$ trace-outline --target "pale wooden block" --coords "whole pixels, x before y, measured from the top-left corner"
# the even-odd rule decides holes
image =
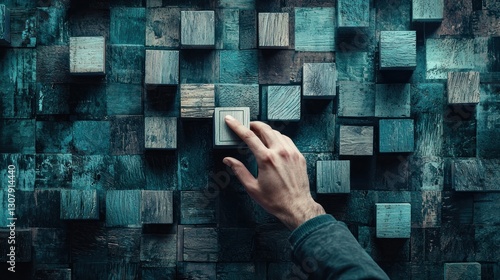
[[[293,85],[294,86],[267,86],[267,97],[268,99],[267,109],[268,120],[278,120],[299,121],[301,116],[301,87]]]
[[[70,73],[75,74],[88,74],[101,75],[105,74],[105,37],[70,37]]]
[[[246,127],[249,128],[250,126],[250,107],[220,107],[215,109],[214,118],[214,147],[235,147],[239,146],[242,142],[242,140],[226,125],[225,120],[225,115],[231,115]]]
[[[289,46],[289,17],[288,13],[259,13],[258,17],[259,39],[259,48],[285,48]]]
[[[61,190],[60,195],[61,196],[60,203],[60,218],[65,220],[86,219],[99,219],[99,202],[96,190]]]
[[[10,10],[4,4],[0,4],[0,44],[5,45],[11,44],[10,43],[11,39],[10,30]]]
[[[380,31],[380,70],[413,70],[416,66],[416,31]]]
[[[213,116],[215,105],[215,88],[214,84],[182,84],[180,89],[181,95],[181,118],[212,118]]]
[[[334,98],[336,95],[336,89],[337,73],[335,63],[303,63],[303,94],[304,98]]]
[[[146,50],[145,65],[145,85],[175,85],[179,83],[179,51],[155,50]]]
[[[479,103],[480,99],[480,77],[479,72],[471,71],[469,72],[448,72],[447,88],[448,102],[450,104],[464,104]]]
[[[177,118],[173,117],[145,117],[145,149],[177,149]]]
[[[214,11],[181,11],[181,44],[183,47],[202,48],[211,48],[215,47],[215,15]]]
[[[173,224],[173,191],[162,191],[142,190],[142,210],[141,208],[142,216],[142,224]]]
[[[470,262],[466,263],[444,263],[444,280],[466,280],[464,279],[471,280],[481,280],[481,264],[476,262]]]
[[[412,21],[417,22],[439,22],[443,20],[444,0],[412,0]]]
[[[317,161],[316,170],[317,193],[320,194],[343,193],[350,193],[350,161],[346,160],[330,160],[328,161]]]
[[[368,155],[373,155],[373,138],[374,128],[371,126],[340,126],[340,155],[353,155],[357,156]]]
[[[376,203],[376,238],[410,238],[411,228],[411,207],[410,203]]]

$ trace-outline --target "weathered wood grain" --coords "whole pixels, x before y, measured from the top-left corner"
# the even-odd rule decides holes
[[[111,132],[111,155],[141,154],[144,150],[144,119],[139,116],[115,116],[111,118],[111,124],[110,128]]]
[[[176,7],[159,7],[161,8],[146,9],[146,46],[156,47],[177,48],[180,46],[180,8]]]
[[[335,63],[303,63],[303,98],[334,98],[336,95],[336,88],[337,74],[336,67]]]
[[[112,263],[113,262],[136,263],[140,261],[141,228],[109,228],[106,233],[107,240],[108,258],[108,262]]]
[[[32,204],[28,206],[31,208],[30,215],[30,225],[33,227],[56,228],[60,228],[63,226],[63,222],[60,219],[60,189],[39,189],[35,188],[34,194],[34,198]]]
[[[105,41],[104,37],[70,37],[70,72],[74,74],[105,75]]]
[[[113,161],[114,175],[114,184],[108,189],[124,190],[135,189],[139,186],[144,186],[146,182],[145,178],[144,169],[145,169],[144,156],[142,155],[120,155],[118,156],[113,156],[114,162]]]
[[[141,238],[140,254],[141,266],[144,267],[175,267],[177,259],[177,234],[143,234]]]
[[[38,264],[55,264],[69,262],[70,250],[70,246],[68,230],[59,228],[31,228],[32,249],[33,251],[32,260]],[[75,235],[79,235],[78,231]]]
[[[173,117],[145,117],[145,149],[177,149],[177,118]]]
[[[110,156],[95,155],[83,156],[74,155],[72,161],[72,189],[90,189],[103,190],[111,188],[114,184],[114,178],[115,174],[114,169],[114,158]]]
[[[185,225],[194,224],[209,224],[216,223],[216,201],[213,197],[207,196],[205,192],[199,191],[180,191],[180,223]]]
[[[73,123],[73,151],[75,154],[86,155],[107,154],[110,150],[110,121],[77,121]],[[100,133],[95,133],[98,131]]]
[[[335,50],[335,37],[336,33],[335,28],[335,9],[330,7],[324,7],[320,8],[295,8],[295,50],[300,51],[311,51],[326,52]]]
[[[239,30],[239,21],[240,11],[237,9],[220,9],[215,12],[217,18],[216,21],[216,49],[227,49],[239,50],[239,41],[240,37]]]
[[[184,228],[183,232],[184,236],[183,249],[183,261],[196,262],[216,262],[218,259],[219,250],[218,239],[218,234],[216,228]]]
[[[339,84],[339,92],[338,111],[338,115],[344,117],[369,117],[375,115],[375,84],[371,83],[362,83],[350,81],[340,81]]]
[[[379,151],[382,153],[409,152],[414,152],[414,121],[411,119],[383,119],[379,121]]]
[[[248,280],[255,279],[257,271],[254,263],[246,262],[244,263],[221,263],[217,265],[217,279],[235,279]]]
[[[169,224],[173,223],[173,195],[172,191],[156,191],[142,190],[142,202],[141,200],[142,208],[142,224]]]
[[[112,7],[110,13],[111,20],[110,27],[110,40],[111,44],[116,44],[145,45],[146,23],[146,9],[137,7]]]
[[[482,279],[481,276],[481,264],[477,262],[464,262],[460,263],[444,263],[444,280],[468,279],[473,280],[478,280]]]
[[[237,84],[254,84],[258,83],[259,70],[258,65],[258,54],[257,50],[241,50],[237,51],[231,50],[222,50],[219,55],[220,61],[220,83]]]
[[[37,188],[68,188],[71,186],[72,176],[72,154],[35,154],[35,161],[36,162],[35,169],[35,184]]]
[[[229,115],[233,117],[246,127],[250,128],[250,107],[219,107],[215,108],[214,117],[214,147],[227,147],[236,147],[240,145],[243,141],[225,124],[225,116]]]
[[[412,0],[412,22],[439,22],[443,20],[444,0]]]
[[[214,84],[182,84],[180,89],[181,97],[181,118],[212,118],[215,106],[215,88]]]
[[[376,238],[410,238],[411,226],[411,207],[410,203],[376,203]]]
[[[416,66],[416,31],[381,31],[380,36],[380,64],[379,66],[381,70],[393,70],[397,69],[404,70],[413,70]]]
[[[343,49],[341,47],[340,51],[336,51],[335,61],[338,74],[338,81],[346,81],[369,82],[375,82],[375,59],[374,54],[364,51],[349,51],[349,48]]]
[[[141,190],[111,190],[106,192],[106,226],[111,227],[115,227],[119,226],[126,227],[141,227]]]
[[[372,126],[350,126],[340,125],[340,147],[339,154],[342,155],[373,155],[373,144],[374,130]]]
[[[447,86],[448,104],[462,104],[479,103],[480,99],[480,90],[479,86],[480,82],[479,72],[470,71],[472,72],[448,72]]]
[[[145,53],[144,46],[138,45],[112,45],[109,47],[110,51],[108,58],[110,57],[111,62],[109,64],[108,73],[106,76],[108,82],[113,83],[136,84],[143,84],[144,71]]]
[[[344,193],[350,193],[350,161],[346,160],[341,160],[335,161],[331,161],[317,161],[316,170],[316,189],[317,193],[321,194]]]
[[[278,120],[299,121],[301,117],[301,86],[296,86],[291,85],[289,86],[267,86],[267,115],[269,120]]]
[[[61,121],[62,122],[46,121],[36,121],[36,153],[71,153],[71,144],[73,140],[73,128],[71,122]]]
[[[10,32],[10,10],[4,4],[0,4],[0,44],[6,45],[10,44],[11,39]]]
[[[289,45],[289,13],[258,13],[258,26],[259,48],[287,48]]]
[[[146,50],[145,55],[145,85],[175,85],[179,83],[179,51],[155,50]]]
[[[480,191],[484,189],[485,179],[484,175],[485,173],[485,168],[482,162],[479,159],[472,158],[468,159],[457,159],[453,160],[452,165],[452,186],[455,191]]]
[[[0,164],[3,166],[7,166],[12,165],[16,166],[16,179],[13,185],[15,186],[17,190],[24,191],[33,191],[35,186],[35,155],[30,155],[14,154],[10,153],[8,154],[0,154]],[[4,190],[8,190],[9,180],[9,172],[8,168],[3,168],[5,169],[0,170],[0,178],[3,182],[0,182],[0,188]]]
[[[363,27],[368,27],[370,19],[370,0],[358,0],[354,1],[346,0],[338,0],[337,5],[337,14],[338,26],[339,28],[348,27],[356,27],[354,28]]]
[[[250,120],[257,120],[260,113],[260,99],[259,84],[250,84],[246,85],[240,84],[219,84],[215,86],[216,96],[216,106],[221,107],[244,107],[246,106],[250,108]]]
[[[195,50],[185,49],[180,52],[180,76],[182,84],[207,84],[218,83],[220,74],[219,65],[219,56],[217,52],[210,50],[205,50],[197,49]]]
[[[211,48],[215,46],[215,15],[214,11],[181,11],[181,44],[183,47],[200,48]]]
[[[409,117],[411,109],[410,98],[410,84],[376,84],[375,109],[375,117]]]
[[[107,83],[106,86],[106,107],[108,116],[115,115],[138,115],[142,114],[142,106],[143,86],[139,85],[130,85],[118,83]]]
[[[243,50],[246,49],[253,49],[257,48],[257,14],[255,10],[240,10],[239,21],[239,49]]]
[[[92,220],[99,219],[99,202],[96,190],[61,190],[60,211],[61,209],[60,218],[64,220],[77,220],[88,219]]]

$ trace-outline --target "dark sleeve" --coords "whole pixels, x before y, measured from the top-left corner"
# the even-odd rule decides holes
[[[343,222],[338,221],[330,215],[321,215],[306,222],[293,231],[289,239],[292,246],[294,262],[301,267],[303,271],[309,274],[311,279],[389,279],[386,274],[374,261],[359,244]]]

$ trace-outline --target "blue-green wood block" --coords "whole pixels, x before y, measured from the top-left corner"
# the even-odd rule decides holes
[[[376,238],[410,238],[411,228],[411,207],[410,203],[376,203]]]
[[[371,83],[363,83],[348,81],[340,81],[339,84],[339,93],[338,112],[338,116],[345,117],[369,117],[375,115],[375,85]]]
[[[382,119],[379,123],[379,151],[383,153],[414,152],[414,123],[413,119]]]
[[[119,156],[114,156],[114,184],[111,189],[134,189],[138,186],[144,186],[146,181],[144,170],[145,169],[144,162],[144,155],[123,155]]]
[[[227,50],[222,50],[220,53],[220,83],[237,84],[257,84],[259,72],[258,63],[258,54],[257,50],[243,50],[239,51]]]
[[[254,10],[256,5],[255,0],[217,0],[216,2],[218,8],[231,9],[252,10]]]
[[[0,153],[10,153],[35,154],[35,119],[27,120],[8,119],[4,119],[0,121],[0,127],[3,129],[0,129]]]
[[[111,61],[107,64],[111,68],[106,69],[107,75],[107,82],[112,83],[137,84],[141,85],[144,77],[145,53],[144,46],[138,45],[110,45],[110,51],[107,55]]]
[[[205,84],[218,83],[220,74],[219,65],[219,57],[215,51],[211,50],[193,50],[185,49],[180,54],[180,84],[193,84],[200,83]]]
[[[109,121],[77,121],[73,123],[73,142],[75,151],[77,154],[88,155],[104,154],[108,154],[110,150],[110,125]]]
[[[439,22],[443,20],[444,0],[412,0],[412,22]]]
[[[111,227],[141,227],[141,190],[111,190],[106,192],[106,226]]]
[[[114,169],[115,161],[114,157],[99,155],[82,156],[74,155],[72,161],[72,189],[80,189],[89,190],[87,189],[105,190],[114,186],[115,174]]]
[[[444,280],[468,279],[469,280],[478,280],[482,279],[481,276],[481,264],[477,262],[463,262],[459,263],[444,263]]]
[[[219,253],[218,232],[216,228],[189,228],[185,227],[183,231],[183,253],[182,257],[183,261],[196,262],[217,262]]]
[[[71,122],[67,122],[43,121],[37,121],[36,126],[36,149],[37,153],[71,153],[71,144],[73,140],[73,133],[72,126]]]
[[[103,120],[106,116],[106,88],[104,83],[100,84],[79,84],[73,83],[70,88],[71,95],[69,100],[70,112],[76,119],[81,120]]]
[[[143,111],[142,105],[142,101],[143,87],[140,85],[130,85],[118,83],[108,83],[106,86],[106,95],[107,115],[141,115]]]
[[[416,66],[416,31],[380,31],[380,49],[379,53],[380,63],[380,70],[413,70]]]
[[[375,82],[375,74],[374,58],[373,54],[366,52],[337,51],[335,56],[337,70],[338,74],[338,81],[347,81],[370,82]]]
[[[8,43],[9,45],[11,40],[10,35],[11,30],[10,29],[10,12],[6,5],[2,4],[0,6],[0,44],[7,45]]]
[[[348,27],[369,27],[370,0],[359,0],[355,1],[345,0],[338,0],[337,5],[337,14],[338,26],[339,28]]]
[[[94,220],[99,219],[99,202],[97,192],[96,190],[61,190],[60,211],[60,218],[64,220],[88,220],[86,219]]]
[[[300,51],[310,51],[327,52],[335,50],[335,8],[327,7],[321,8],[295,8],[295,50]]]
[[[37,188],[68,188],[71,186],[72,176],[72,154],[35,154],[36,170],[36,175],[35,184]]]
[[[441,113],[443,108],[445,105],[445,86],[441,83],[421,83],[417,84],[411,84],[411,114],[436,113]]]
[[[200,191],[181,191],[180,196],[180,224],[212,224],[217,222],[216,217],[216,199],[212,197],[208,196],[204,192]]]
[[[257,120],[260,113],[259,86],[256,82],[255,84],[218,84],[215,89],[216,93],[216,107],[250,107],[250,120]]]
[[[301,86],[267,86],[267,114],[268,120],[278,120],[299,121],[301,116]]]
[[[29,206],[31,210],[30,213],[32,216],[30,220],[31,221],[30,225],[33,227],[51,228],[55,228],[62,227],[63,223],[60,219],[60,189],[35,189],[34,194],[33,204]]]
[[[163,47],[177,49],[180,44],[180,14],[181,8],[169,6],[170,7],[152,8],[146,9],[146,46],[150,47]]]
[[[204,262],[200,263],[196,262],[178,262],[177,273],[177,278],[184,279],[197,279],[216,280],[216,263],[210,263]]]
[[[158,191],[142,190],[142,224],[169,224],[173,223],[173,191]]]
[[[111,124],[110,128],[111,132],[111,154],[114,155],[141,154],[144,149],[144,121],[143,117],[139,116],[116,116],[111,118]]]
[[[0,171],[0,189],[7,190],[9,183],[9,172],[8,165],[14,165],[16,169],[14,175],[15,173],[16,179],[14,185],[17,190],[26,191],[33,191],[35,184],[35,155],[11,154],[0,154],[0,165],[7,167],[0,170]]]
[[[214,11],[181,11],[181,44],[183,47],[194,48],[213,48],[215,45],[215,15]]]
[[[175,267],[177,259],[177,234],[143,234],[141,240],[140,258],[142,267]],[[158,279],[157,277],[152,279]]]
[[[0,229],[0,238],[5,241],[0,246],[0,252],[1,254],[0,261],[4,263],[10,261],[10,256],[12,253],[10,249],[11,246],[15,247],[15,259],[16,263],[32,262],[32,236],[31,229],[24,229],[16,228],[14,238],[11,237],[11,229],[6,228],[4,229]],[[18,267],[13,274],[19,273]],[[17,277],[13,277],[14,279],[18,279]],[[49,277],[44,279],[50,279]],[[9,271],[8,273],[13,273]]]
[[[239,49],[253,49],[257,48],[257,26],[256,22],[257,14],[255,10],[240,10],[239,21]]]
[[[221,9],[216,11],[217,20],[216,23],[216,49],[239,49],[239,40],[240,36],[239,31],[239,19],[240,11],[237,9]]]
[[[110,40],[111,44],[120,44],[141,45],[145,45],[146,23],[146,8],[127,8],[121,7],[119,8],[111,8]]]
[[[336,89],[337,73],[335,63],[304,63],[303,68],[303,94],[304,98],[334,98],[336,95]]]
[[[59,269],[53,268],[49,268],[47,269],[37,269],[35,272],[34,279],[38,280],[41,279],[45,279],[64,280],[71,280],[72,278],[72,270],[69,268],[63,268]]]
[[[237,263],[234,262],[230,263],[217,263],[217,279],[232,279],[251,280],[257,278],[256,273],[256,268],[254,263],[247,262],[243,263]]]
[[[316,190],[318,194],[346,193],[350,193],[350,161],[346,160],[332,160],[330,161],[317,161],[316,170]]]
[[[411,105],[410,104],[410,84],[376,84],[375,111],[375,117],[409,117]]]

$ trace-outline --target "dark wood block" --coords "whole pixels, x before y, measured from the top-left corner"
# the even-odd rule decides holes
[[[316,172],[316,189],[317,193],[323,194],[340,193],[350,193],[350,162],[346,160],[341,160],[339,161],[317,161]]]
[[[144,149],[144,121],[143,117],[139,116],[116,116],[111,118],[110,117],[111,127],[111,154],[115,155],[136,154],[141,154]]]
[[[239,21],[240,11],[237,9],[220,9],[215,12],[216,18],[216,48],[229,50],[230,49],[235,50],[239,50]]]
[[[257,48],[257,16],[255,10],[240,10],[239,21],[239,49],[243,50],[246,49],[253,49]]]
[[[146,50],[145,71],[145,85],[175,85],[179,83],[179,51],[155,50]]]
[[[0,178],[3,178],[0,184],[1,189],[6,190],[10,184],[8,181],[9,172],[8,165],[14,165],[16,169],[14,174],[16,178],[14,185],[16,188],[16,190],[25,191],[33,191],[35,186],[35,155],[9,154],[0,154],[0,165],[7,167],[0,170]]]
[[[181,191],[180,196],[180,224],[207,224],[216,223],[216,199],[211,196],[208,196],[205,192],[199,191]]]
[[[337,3],[337,15],[338,27],[341,28],[346,27],[350,28],[369,27],[370,17],[370,1],[368,0],[349,1],[345,0],[339,0]]]
[[[107,242],[109,258],[110,261],[115,261],[137,263],[140,261],[141,230],[140,228],[128,229],[118,228],[116,229],[108,229],[106,237],[107,237]]]
[[[220,74],[219,65],[219,57],[215,51],[211,50],[192,50],[184,49],[180,54],[180,76],[182,84],[207,84],[218,83]]]
[[[219,253],[218,234],[216,228],[184,228],[183,233],[184,233],[183,252],[183,261],[204,262],[217,262]]]
[[[60,211],[61,209],[60,218],[64,220],[99,219],[99,201],[98,196],[96,190],[61,190]]]
[[[33,209],[32,205],[34,204],[34,191],[17,191],[16,194],[16,206],[15,217],[17,218],[16,223],[16,228],[30,228],[33,220]],[[3,190],[0,190],[0,198],[2,199],[0,203],[0,207],[2,210],[0,213],[0,227],[4,228],[8,228],[10,222],[11,214],[8,210],[9,206],[8,197],[9,199],[9,194],[7,189]]]
[[[72,179],[72,154],[37,154],[35,157],[35,161],[36,163],[35,168],[36,173],[35,182],[37,188],[70,188]]]
[[[412,84],[410,89],[411,95],[411,115],[417,114],[430,113],[442,114],[445,104],[445,86],[441,83],[421,83],[417,84]]]
[[[145,164],[143,155],[123,155],[121,156],[115,156],[113,165],[115,177],[114,178],[114,183],[110,189],[120,189],[124,190],[129,189],[135,189],[139,186],[145,186]]]
[[[108,189],[114,186],[115,175],[114,166],[114,159],[110,156],[93,155],[89,156],[73,156],[72,161],[72,189],[80,189],[87,190],[91,189],[102,190]]]
[[[377,238],[410,238],[411,226],[411,205],[408,203],[376,203],[376,234]]]
[[[181,11],[181,44],[183,47],[200,48],[213,48],[215,45],[215,11]]]
[[[57,122],[53,121],[36,121],[36,151],[39,153],[71,153],[71,145],[70,145],[73,140],[72,122],[60,121]]]
[[[373,126],[350,126],[340,125],[340,149],[339,151],[340,155],[373,155]]]
[[[225,148],[233,147],[237,147],[241,145],[242,141],[226,124],[225,120],[225,116],[229,115],[236,119],[247,128],[250,128],[250,107],[216,107],[214,114],[214,147],[227,147]]]
[[[476,133],[477,137],[476,141],[477,155],[482,158],[500,158],[500,147],[495,139],[499,139],[500,135],[500,102],[492,101],[482,101],[478,104],[476,113],[477,121]],[[482,91],[491,93],[498,92],[499,88],[500,87],[491,85],[486,87],[487,91]],[[462,121],[463,118],[459,117],[455,118],[457,122]],[[471,113],[464,111],[464,116]]]
[[[158,191],[142,190],[142,211],[142,224],[169,224],[173,223],[173,195],[172,191]]]
[[[68,231],[64,229],[46,228],[32,228],[31,232],[32,238],[32,248],[33,252],[32,257],[34,262],[38,264],[64,264],[69,262],[69,240]]]
[[[145,149],[177,149],[177,118],[173,117],[145,117]]]
[[[257,7],[254,0],[217,0],[216,3],[216,7],[220,8],[229,9],[253,10]]]
[[[232,279],[251,280],[256,278],[256,268],[254,263],[247,262],[249,263],[217,263],[217,279],[229,280]]]
[[[290,261],[292,251],[287,241],[288,231],[283,226],[274,224],[276,225],[268,224],[270,225],[263,225],[256,228],[255,243],[255,253],[254,260],[258,261],[275,262]]]
[[[447,143],[443,136],[444,128],[443,130],[444,123],[442,114],[433,114],[423,114],[418,117],[415,124],[415,155],[424,157],[428,157],[441,156],[443,153],[443,143]],[[460,134],[456,134],[455,137],[456,137]]]
[[[176,265],[177,257],[177,234],[143,234],[141,238],[141,251],[140,255],[141,265],[144,267],[168,267]]]
[[[258,52],[255,50],[222,50],[219,55],[220,59],[220,83],[233,84],[257,84],[258,82],[259,71],[258,66]]]
[[[60,190],[51,189],[51,190],[35,189],[34,194],[34,203],[29,207],[33,210],[31,211],[32,216],[30,220],[33,227],[42,227],[51,228],[62,227],[63,224],[60,219]]]
[[[296,7],[295,10],[295,51],[315,51],[322,52],[335,50],[335,38],[336,34],[335,25],[335,10],[333,7],[303,8]]]
[[[157,47],[178,48],[180,45],[180,8],[176,7],[159,7],[161,8],[147,9],[146,12],[146,46]]]
[[[336,89],[337,73],[335,63],[304,63],[303,68],[303,98],[334,98],[336,95]]]
[[[68,20],[70,36],[74,37],[87,36],[94,36],[99,35],[104,37],[106,42],[109,42],[110,38],[110,9],[84,9],[86,8],[80,9],[74,7],[79,4],[74,3],[69,16],[69,20]]]
[[[73,266],[72,272],[75,278],[79,279],[92,280],[108,280],[108,266],[106,262],[93,262],[89,260],[85,262],[76,262]]]
[[[246,85],[236,84],[220,84],[215,86],[216,104],[217,107],[244,107],[246,106],[250,108],[250,120],[257,120],[260,113],[260,98],[259,85],[257,84]]]
[[[339,87],[338,116],[345,117],[369,117],[375,115],[375,85],[371,83],[362,83],[350,81],[339,81]]]
[[[498,233],[500,226],[496,225],[495,226],[489,225],[476,225],[473,235],[472,232],[468,237],[474,238],[475,254],[470,254],[468,260],[474,260],[484,262],[491,261],[498,262],[500,259],[500,257],[497,253],[500,249]]]
[[[124,278],[127,279],[139,279],[140,271],[140,267],[139,263],[125,262],[121,261],[118,261],[114,262],[108,262],[108,272],[109,270],[108,280],[119,280]]]
[[[108,63],[107,74],[106,76],[109,83],[139,84],[143,83],[145,55],[144,46],[138,45],[111,45],[107,55],[109,59],[110,63]],[[133,33],[128,31],[126,32]]]
[[[4,119],[0,121],[2,129],[0,131],[0,153],[10,153],[35,154],[35,119],[29,120]]]
[[[216,280],[216,263],[207,263],[185,262],[181,262],[178,266],[178,277],[186,279],[197,279],[212,280]]]
[[[276,120],[299,121],[301,117],[301,86],[291,86],[267,86],[267,116],[268,120]]]
[[[411,168],[407,172],[411,174],[410,189],[418,190],[431,191],[435,191],[442,190],[444,185],[444,160],[440,157],[416,157],[415,155],[406,167]],[[404,164],[401,166],[405,166],[406,163],[400,161],[400,164]]]
[[[10,44],[11,38],[10,31],[11,33],[10,26],[10,10],[4,4],[0,4],[0,44],[2,44],[6,45]]]
[[[73,146],[75,154],[87,155],[108,154],[110,150],[110,121],[77,121],[73,123]]]
[[[442,198],[441,191],[439,190],[437,191],[422,191],[412,192],[412,207],[411,211],[412,215],[412,227],[433,228],[437,228],[441,226],[441,212]]]
[[[410,70],[416,67],[416,31],[381,31],[380,36],[380,70],[398,70]]]
[[[448,100],[448,104],[462,104],[479,103],[480,99],[480,90],[479,86],[480,82],[479,76],[479,72],[448,72],[447,88]]]
[[[410,92],[410,84],[376,84],[375,111],[375,117],[409,117],[411,109]]]
[[[37,269],[34,274],[34,279],[37,280],[44,280],[48,279],[61,280],[71,280],[72,278],[72,270],[68,268],[66,269],[52,269],[49,268],[45,269]]]
[[[18,8],[10,10],[11,40],[10,45],[13,47],[22,47],[33,48],[36,46],[39,26],[38,21],[39,12],[38,9],[16,9]]]
[[[485,182],[485,168],[482,161],[478,159],[474,158],[468,159],[454,159],[452,163],[452,186],[455,191],[480,191],[484,190]]]
[[[444,0],[412,0],[412,22],[439,22],[443,20]]]
[[[111,44],[121,44],[140,45],[144,45],[145,41],[146,27],[146,8],[119,7],[111,8],[110,41]]]
[[[70,260],[76,263],[95,262],[107,262],[109,258],[108,253],[107,230],[105,227],[104,223],[93,221],[83,221],[76,223],[70,223],[70,227],[68,229],[69,233],[68,234],[70,250]]]
[[[69,46],[70,73],[75,74],[101,75],[105,74],[105,37],[70,37]]]
[[[106,118],[106,84],[83,84],[73,83],[70,87],[70,92],[71,92],[69,100],[70,113],[76,120],[101,120]]]
[[[255,233],[253,229],[249,228],[219,228],[219,242],[220,250],[218,262],[247,262],[251,261],[254,253],[254,241]]]
[[[289,41],[289,13],[258,13],[258,25],[259,33],[258,31],[259,41],[259,48],[288,48],[290,44]]]
[[[68,44],[69,29],[68,18],[68,9],[61,6],[57,7],[37,7],[38,17],[36,43],[40,46],[50,46],[57,45]]]
[[[500,203],[498,203],[500,198],[500,194],[496,193],[481,193],[474,195],[474,219],[473,217],[474,224],[489,225],[493,225],[500,224],[500,218],[497,214],[500,210]]]
[[[182,84],[180,89],[181,93],[181,118],[212,118],[214,113],[215,105],[215,86],[212,84]]]
[[[143,112],[142,103],[143,89],[143,85],[133,85],[117,83],[108,83],[106,86],[106,102],[107,114],[108,116],[115,115],[141,115]]]
[[[144,170],[146,181],[145,189],[152,190],[178,190],[178,157],[177,152],[168,150],[162,151],[153,150],[155,151],[146,151],[144,158]]]
[[[10,81],[7,82],[3,81],[0,84],[0,91],[2,94],[0,97],[0,117],[5,118],[32,118],[34,114],[35,108],[34,103],[36,92],[36,84],[30,82],[25,84],[25,83],[18,84]]]
[[[145,267],[141,263],[141,279],[144,280],[154,280],[163,278],[170,279],[175,279],[176,275],[176,266],[162,267]]]
[[[414,124],[412,119],[384,119],[379,121],[379,151],[382,153],[414,152]]]
[[[476,262],[471,262],[467,263],[444,263],[444,279],[447,280],[462,279],[481,280],[481,264]]]
[[[106,226],[111,227],[121,226],[130,227],[141,227],[141,190],[114,190],[106,192]]]
[[[1,253],[0,261],[9,263],[9,261],[14,260],[14,263],[28,262],[32,262],[32,237],[30,229],[23,229],[15,228],[15,235],[12,235],[12,230],[8,227],[5,229],[0,229],[0,238],[4,241],[0,246],[0,255]],[[14,221],[8,221],[9,223],[12,222],[17,223]],[[13,266],[9,264],[9,267]]]
[[[37,106],[34,106],[35,112],[38,116],[50,115],[69,114],[70,112],[70,85],[66,84],[38,83],[36,90],[36,102]]]

